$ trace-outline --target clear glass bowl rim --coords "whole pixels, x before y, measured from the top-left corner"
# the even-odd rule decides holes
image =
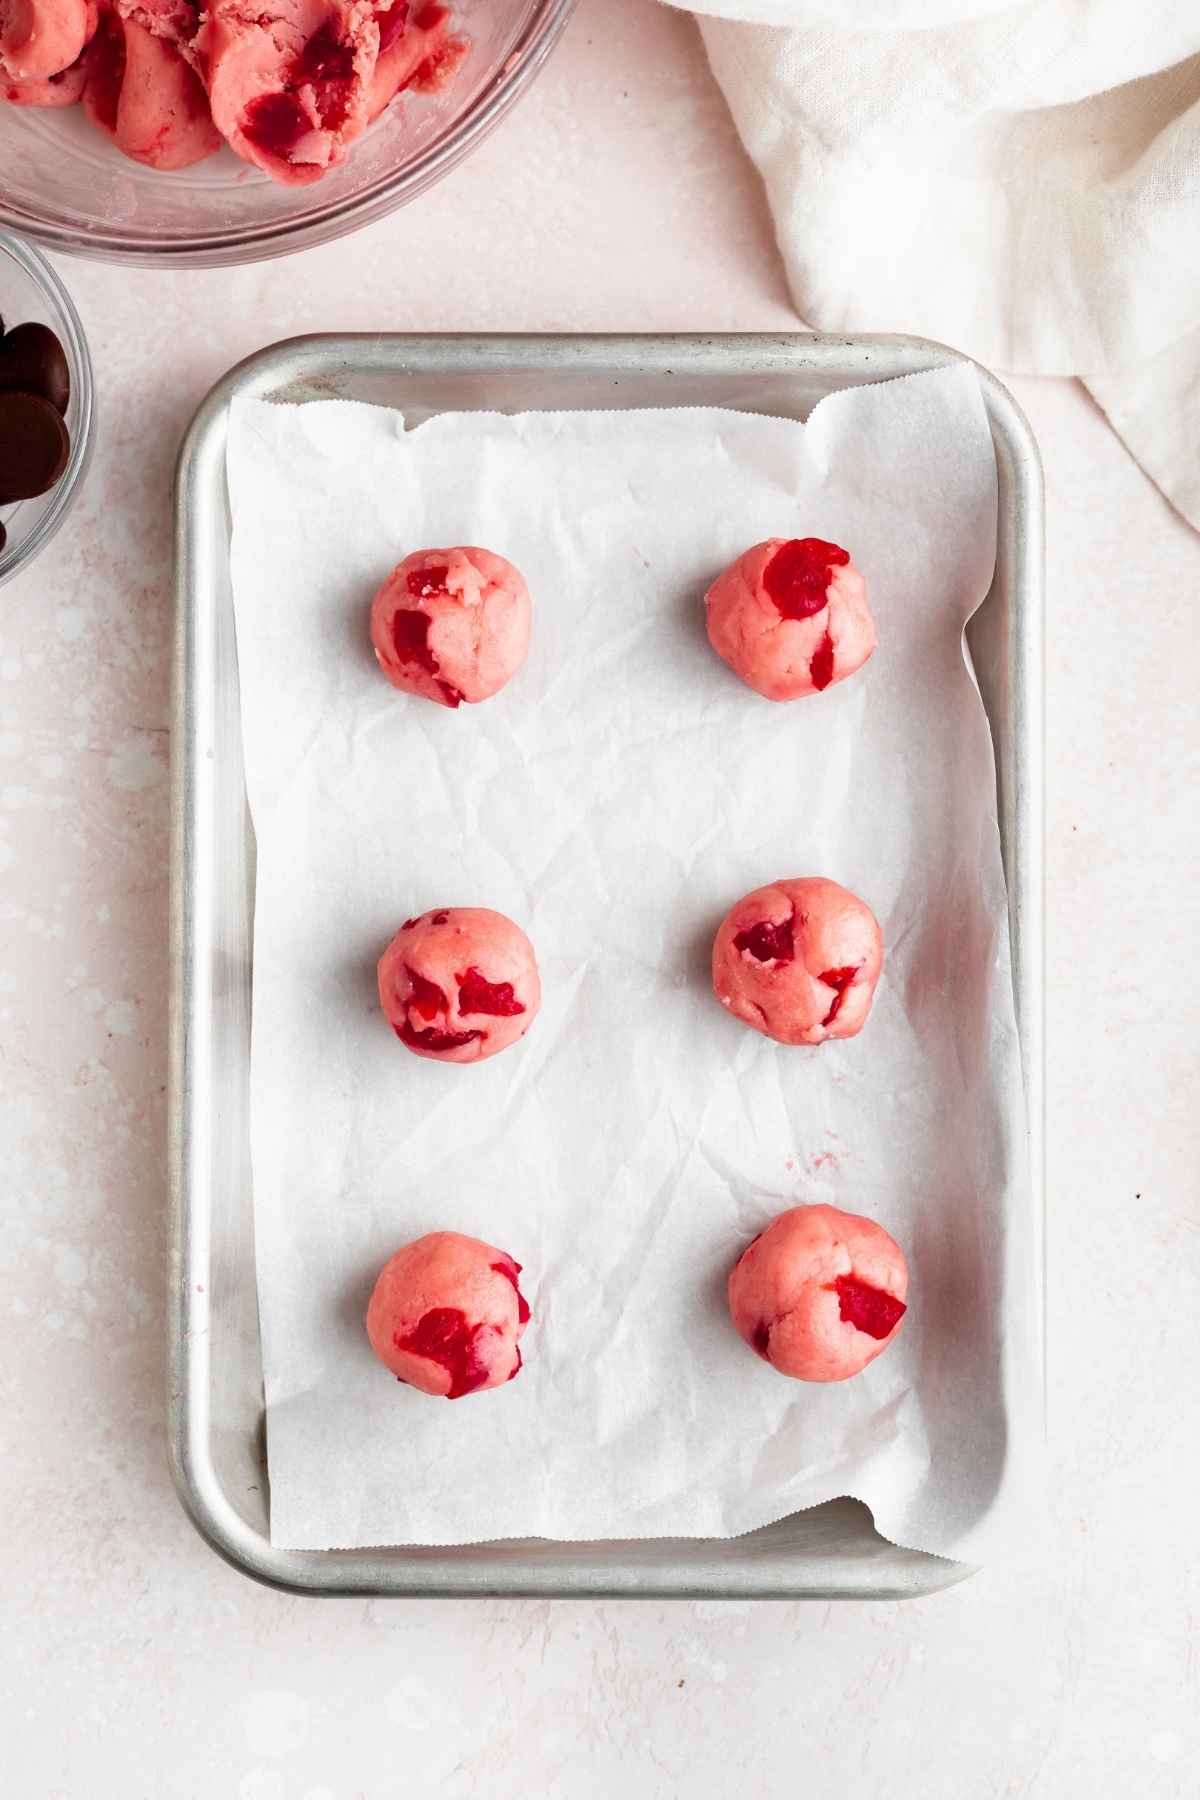
[[[14,550],[0,552],[0,586],[11,579],[30,564],[60,528],[81,485],[91,455],[95,404],[93,368],[83,325],[70,294],[56,271],[34,246],[0,228],[0,252],[7,253],[48,299],[57,315],[53,324],[65,347],[70,368],[75,415],[68,464],[53,491],[52,498],[28,537]]]
[[[13,205],[0,186],[0,231],[18,232],[50,249],[97,260],[155,266],[223,266],[273,258],[334,240],[384,216],[425,191],[475,148],[527,88],[549,55],[574,8],[576,0],[537,0],[506,58],[451,129],[410,166],[397,175],[383,177],[356,195],[322,204],[318,198],[300,217],[227,232],[152,241],[97,223],[84,232],[72,221]]]

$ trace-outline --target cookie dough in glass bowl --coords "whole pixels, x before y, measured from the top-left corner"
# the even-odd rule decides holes
[[[454,29],[467,42],[464,55],[442,87],[402,93],[348,148],[344,159],[309,184],[287,185],[225,147],[182,169],[154,168],[132,160],[89,117],[83,104],[49,107],[0,103],[0,227],[12,230],[48,246],[104,259],[158,266],[215,266],[263,259],[325,242],[380,218],[429,188],[478,144],[528,86],[546,59],[572,10],[573,0],[461,0],[453,7]]]

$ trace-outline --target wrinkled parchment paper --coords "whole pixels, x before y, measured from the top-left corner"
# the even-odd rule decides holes
[[[519,1534],[573,1538],[740,1533],[835,1495],[861,1497],[888,1538],[970,1560],[994,1550],[1022,1513],[1029,1445],[1040,1431],[1033,1281],[1034,1249],[989,730],[960,640],[992,576],[996,500],[994,455],[974,373],[958,367],[830,396],[806,423],[713,410],[439,416],[409,431],[398,413],[345,402],[234,405],[229,451],[235,601],[247,778],[258,846],[253,997],[252,1148],[274,1543],[292,1548],[462,1542]],[[910,1313],[900,1339],[861,1377],[829,1387],[789,1382],[758,1361],[731,1331],[722,1296],[726,1272],[745,1243],[784,1206],[824,1200],[883,1221],[911,1257]],[[709,992],[708,953],[719,916],[742,892],[782,875],[831,875],[868,899],[884,927],[888,958],[869,1025],[858,1039],[811,1049],[777,1047],[724,1014]],[[701,595],[715,572],[749,543],[771,535],[816,535],[847,545],[869,581],[881,646],[863,673],[815,698],[776,706],[743,687],[706,645]],[[436,1227],[476,1234],[515,1255],[534,1311],[520,1380],[450,1405],[397,1385],[371,1356],[361,1321],[376,1270],[399,1244]],[[536,608],[529,662],[498,699],[454,712],[396,694],[375,670],[366,629],[371,593],[410,549],[464,542],[496,548],[526,572]],[[377,1010],[374,962],[405,916],[449,904],[485,904],[510,914],[531,934],[543,972],[544,1009],[523,1044],[478,1067],[449,1068],[406,1054]]]

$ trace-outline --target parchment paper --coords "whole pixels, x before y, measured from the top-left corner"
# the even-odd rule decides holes
[[[274,1543],[306,1548],[541,1535],[565,1538],[739,1533],[838,1494],[862,1498],[884,1534],[906,1545],[978,1560],[1020,1524],[1040,1415],[1033,1290],[1034,1249],[990,734],[962,649],[963,624],[987,593],[994,557],[995,460],[975,375],[959,367],[827,397],[806,424],[716,410],[441,416],[408,431],[397,412],[344,402],[234,405],[229,450],[234,587],[248,786],[258,844],[252,1051],[252,1148]],[[789,1382],[758,1361],[733,1333],[722,1298],[726,1273],[745,1243],[783,1206],[820,1199],[880,1219],[911,1257],[910,1311],[900,1339],[861,1377],[829,1387]],[[831,875],[868,899],[884,925],[888,958],[870,1022],[859,1038],[814,1050],[778,1047],[724,1014],[708,987],[710,939],[730,902],[773,877]],[[701,597],[713,574],[749,543],[771,535],[817,535],[846,545],[868,578],[881,644],[865,671],[821,696],[777,706],[747,690],[708,649]],[[517,1257],[534,1311],[520,1380],[450,1405],[397,1385],[371,1356],[361,1321],[376,1271],[396,1246],[435,1227],[474,1233]],[[536,607],[530,660],[499,698],[454,712],[394,693],[374,668],[366,627],[371,593],[410,549],[465,542],[500,550],[526,572]],[[449,904],[488,904],[515,917],[537,946],[544,1009],[523,1044],[477,1067],[449,1068],[408,1055],[378,1012],[373,965],[405,916]]]

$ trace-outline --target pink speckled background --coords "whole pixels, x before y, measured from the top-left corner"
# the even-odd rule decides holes
[[[837,1791],[886,1766],[890,1791],[927,1800],[1192,1796],[1197,1748],[1192,1629],[1200,1598],[1194,1543],[1196,1342],[1193,1302],[1200,1234],[1195,866],[1200,540],[1172,513],[1073,383],[1015,381],[1044,449],[1049,499],[1050,1492],[1044,1541],[946,1595],[904,1607],[308,1602],[261,1591],[213,1559],[178,1511],[164,1463],[162,1369],[170,480],[179,434],[205,390],[232,361],[278,337],[315,329],[794,329],[762,195],[738,146],[689,19],[644,0],[586,0],[533,93],[474,158],[406,212],[339,245],[259,268],[163,275],[60,261],[88,328],[100,378],[97,460],[71,523],[32,570],[0,593],[0,1132],[5,1227],[0,1240],[0,1792],[17,1800],[355,1800],[637,1794],[639,1799]]]

